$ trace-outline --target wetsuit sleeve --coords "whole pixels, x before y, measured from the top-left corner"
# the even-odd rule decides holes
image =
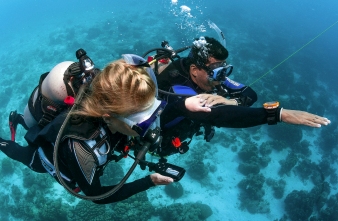
[[[164,125],[172,121],[178,117],[181,116],[185,117],[196,122],[213,125],[213,126],[231,128],[245,128],[265,124],[267,123],[267,113],[264,108],[252,108],[240,106],[226,105],[220,105],[212,108],[210,112],[192,112],[186,109],[184,100],[170,104],[168,104],[161,116],[161,125]]]
[[[239,106],[252,106],[257,100],[257,93],[250,87],[240,83],[234,81],[229,78],[228,78],[223,82],[222,83],[222,87],[226,89],[228,91],[230,99],[236,99],[237,103],[238,101]]]
[[[113,185],[111,186],[102,186],[99,178],[100,176],[98,172],[96,172],[90,185],[84,176],[78,163],[75,156],[74,152],[66,143],[68,139],[63,143],[63,157],[64,157],[63,161],[67,162],[68,168],[74,180],[80,188],[83,193],[88,196],[96,196],[104,194],[116,186]],[[94,203],[101,204],[107,204],[115,202],[124,200],[133,195],[146,190],[155,185],[152,183],[150,176],[146,176],[146,177],[139,179],[129,183],[124,184],[117,192],[110,196],[106,198],[101,200],[93,201]]]

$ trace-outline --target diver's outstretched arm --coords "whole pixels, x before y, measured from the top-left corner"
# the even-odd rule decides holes
[[[189,119],[203,123],[207,123],[219,127],[242,128],[250,127],[265,124],[267,123],[267,112],[262,108],[253,108],[228,105],[212,106],[210,107],[206,105],[206,100],[200,95],[190,97],[185,100],[185,111],[184,108],[180,108],[180,105],[176,105],[175,108],[180,111],[182,115],[189,118]],[[291,124],[296,124],[308,126],[313,127],[321,127],[321,125],[327,125],[332,122],[326,118],[303,111],[298,110],[294,110],[282,109],[280,112],[280,117],[279,121]]]

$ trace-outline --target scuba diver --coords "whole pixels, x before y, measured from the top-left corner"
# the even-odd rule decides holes
[[[229,54],[224,42],[220,39],[221,43],[215,39],[206,36],[195,40],[188,57],[180,58],[167,41],[163,41],[161,46],[168,50],[156,50],[157,54],[153,57],[156,58],[162,55],[168,55],[160,59],[153,66],[160,91],[160,97],[170,103],[183,98],[181,96],[177,96],[164,92],[169,92],[177,94],[188,94],[190,95],[203,94],[201,98],[206,100],[206,106],[210,107],[217,104],[244,106],[252,106],[257,100],[257,93],[250,87],[232,80],[228,77],[232,72],[233,66],[225,62]],[[164,139],[163,145],[171,146],[172,141],[170,137],[178,138],[181,140],[190,139],[190,142],[195,134],[200,135],[200,128],[204,127],[204,138],[208,143],[214,135],[215,131],[214,127],[207,123],[201,124],[190,119],[181,117],[172,122],[161,125]],[[174,54],[177,59],[170,61]],[[187,151],[188,146],[185,147]]]
[[[173,165],[163,163],[159,164],[143,162],[155,171],[161,171],[163,175],[155,173],[127,184],[124,183],[127,176],[117,185],[107,186],[101,186],[99,177],[103,174],[105,166],[112,161],[117,161],[127,156],[130,149],[134,150],[136,164],[142,161],[144,154],[160,140],[158,124],[158,118],[167,103],[156,98],[157,90],[156,79],[151,69],[143,58],[132,54],[123,55],[123,59],[110,63],[101,71],[94,68],[94,64],[83,49],[79,49],[76,54],[79,62],[66,61],[58,64],[48,73],[42,74],[39,84],[32,93],[23,115],[12,112],[9,117],[12,141],[0,138],[0,150],[9,157],[22,163],[34,171],[40,173],[49,173],[69,191],[77,197],[80,190],[84,193],[80,198],[92,200],[96,204],[104,204],[122,200],[156,185],[165,185],[178,180],[183,176],[185,171]],[[15,131],[18,124],[22,124],[28,130],[25,136],[28,146],[24,147],[15,142]],[[163,165],[177,170],[174,175],[162,170],[158,167]],[[135,167],[134,164],[127,175],[129,176]],[[134,137],[133,142],[129,141],[128,136]],[[199,110],[204,110],[203,106]]]
[[[159,96],[168,102],[167,106],[161,115],[162,143],[155,154],[161,156],[166,156],[177,153],[183,154],[189,150],[189,145],[194,135],[201,135],[200,128],[204,126],[204,138],[208,143],[214,134],[214,130],[213,126],[219,127],[236,128],[243,128],[256,126],[264,124],[274,125],[278,122],[284,122],[294,124],[300,124],[315,127],[329,124],[330,120],[302,111],[288,110],[281,108],[279,102],[268,102],[264,104],[262,108],[254,108],[250,107],[253,103],[257,101],[257,94],[249,87],[228,78],[231,73],[233,68],[231,65],[227,65],[225,60],[228,56],[228,52],[225,47],[216,40],[208,37],[201,37],[194,41],[193,45],[176,50],[169,46],[167,41],[162,42],[162,48],[156,48],[157,54],[149,59],[155,71],[159,89]],[[184,99],[187,102],[189,96],[193,96],[200,99],[200,105],[211,108],[209,113],[193,112],[187,110],[187,104],[184,106],[177,102]],[[191,47],[191,50],[187,58],[180,58],[177,54]],[[149,50],[144,57],[151,52]]]
[[[257,93],[250,87],[232,80],[228,77],[232,72],[233,66],[226,63],[229,54],[227,50],[220,42],[213,38],[207,37],[200,37],[199,39],[195,40],[188,57],[183,58],[179,58],[170,63],[165,69],[155,71],[159,89],[175,93],[182,93],[187,92],[183,89],[182,91],[175,91],[180,88],[174,87],[177,85],[188,87],[197,94],[206,93],[219,96],[205,96],[207,101],[207,105],[211,106],[216,103],[231,104],[241,106],[252,106],[257,100]],[[176,98],[167,94],[160,93],[160,96],[167,100]]]

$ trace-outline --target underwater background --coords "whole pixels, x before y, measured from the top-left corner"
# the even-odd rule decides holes
[[[283,108],[305,110],[328,118],[332,121],[331,125],[317,129],[280,123],[276,126],[265,125],[244,129],[234,129],[218,128],[215,137],[207,144],[201,136],[195,137],[187,154],[171,156],[168,160],[186,169],[187,173],[181,181],[164,187],[155,187],[122,202],[106,205],[96,205],[90,202],[76,199],[68,193],[47,174],[38,174],[0,154],[0,220],[205,220],[251,220],[312,220],[333,221],[338,220],[338,152],[337,103],[338,87],[338,1],[290,0],[239,0],[235,1],[169,0],[148,1],[126,0],[121,2],[104,0],[88,1],[66,0],[14,0],[8,1],[0,0],[0,74],[0,137],[9,139],[8,114],[15,109],[22,113],[32,91],[38,83],[41,74],[51,70],[55,65],[65,60],[76,61],[75,50],[84,48],[99,68],[113,60],[119,59],[123,53],[133,53],[141,55],[151,49],[159,47],[164,39],[175,49],[190,45],[197,36],[209,36],[218,39],[217,33],[209,27],[208,21],[214,22],[223,32],[230,55],[227,61],[235,66],[231,79],[251,86],[257,92],[259,100],[253,105],[258,108],[266,101],[279,100]],[[132,162],[130,158],[117,164],[111,163],[102,179],[105,184],[118,183]],[[25,145],[25,130],[19,126],[16,139],[21,145]],[[137,168],[130,180],[146,175],[150,172]],[[155,161],[156,157],[147,157]]]

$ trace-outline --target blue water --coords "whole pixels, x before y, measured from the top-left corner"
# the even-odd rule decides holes
[[[1,187],[0,196],[3,203],[0,212],[1,220],[123,220],[221,220],[279,220],[286,214],[290,220],[303,220],[311,216],[327,220],[338,220],[337,170],[338,142],[337,115],[338,75],[338,2],[331,0],[323,2],[317,1],[277,1],[249,0],[227,1],[179,1],[175,6],[170,0],[150,1],[125,0],[120,3],[113,1],[60,1],[18,0],[6,1],[0,0],[0,61],[1,82],[0,93],[0,137],[9,138],[8,117],[10,110],[16,109],[22,113],[32,89],[37,85],[40,74],[48,71],[57,63],[67,60],[75,61],[75,51],[83,47],[99,68],[126,53],[142,54],[150,49],[158,47],[163,40],[167,40],[173,48],[180,48],[191,44],[193,39],[203,35],[218,38],[217,33],[208,26],[208,20],[214,22],[224,33],[230,55],[228,61],[235,66],[232,79],[251,86],[258,94],[259,98],[254,106],[258,107],[266,101],[279,100],[284,108],[304,110],[328,117],[333,123],[325,128],[313,129],[302,126],[294,127],[281,124],[274,127],[264,126],[247,129],[218,129],[215,138],[209,143],[205,143],[200,136],[196,138],[188,154],[170,158],[187,169],[188,173],[180,182],[185,193],[175,200],[167,194],[164,187],[156,187],[124,202],[105,206],[99,206],[73,198],[47,175],[36,174],[16,162],[8,160],[0,153]],[[245,165],[252,165],[261,172],[254,175],[243,174]],[[25,145],[23,129],[19,128],[17,137],[20,144]],[[137,170],[134,177],[142,177],[149,172]],[[180,9],[183,4],[191,8],[190,15]],[[196,176],[193,169],[197,165],[203,175]],[[245,157],[247,152],[255,158]],[[122,163],[124,170],[129,167]]]

